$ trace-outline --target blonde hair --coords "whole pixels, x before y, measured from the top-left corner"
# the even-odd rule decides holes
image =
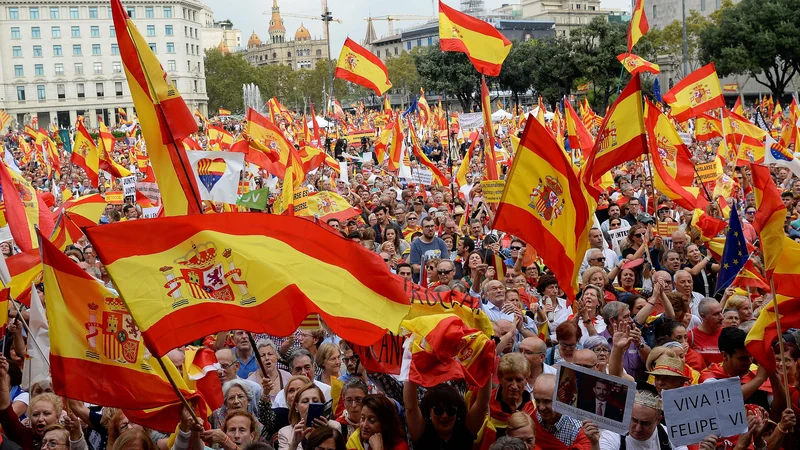
[[[327,360],[333,356],[341,353],[341,352],[337,345],[330,343],[322,343],[319,347],[314,358],[316,366],[324,370],[324,364]]]
[[[535,437],[536,427],[530,415],[522,411],[515,411],[509,418],[507,422],[507,433],[513,431],[527,427],[531,427],[531,429]]]
[[[592,267],[587,268],[584,272],[581,277],[582,284],[587,285],[591,283],[589,281],[593,275],[599,272],[603,274],[607,283],[608,281],[607,276],[603,267],[596,267],[592,266]]]
[[[28,414],[30,417],[31,410],[35,404],[41,401],[46,401],[51,403],[54,407],[56,415],[59,415],[63,409],[63,404],[61,398],[53,393],[46,392],[36,396],[30,400],[28,407]]]
[[[526,358],[520,353],[510,353],[502,356],[499,362],[497,369],[498,376],[502,377],[507,374],[518,373],[526,376],[529,372],[529,364]]]
[[[738,309],[750,301],[746,296],[738,295],[734,295],[729,297],[726,304],[726,308]]]

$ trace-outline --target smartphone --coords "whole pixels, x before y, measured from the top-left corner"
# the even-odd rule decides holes
[[[315,419],[323,417],[325,406],[323,403],[309,403],[307,415],[306,420],[306,426],[311,427]]]

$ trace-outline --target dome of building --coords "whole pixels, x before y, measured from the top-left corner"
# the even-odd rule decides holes
[[[253,31],[249,39],[248,38],[247,47],[249,48],[256,47],[261,45],[261,41],[257,34]]]
[[[283,19],[281,18],[277,0],[273,0],[272,14],[268,30],[271,34],[276,33],[285,33],[285,28],[283,23]]]
[[[217,48],[223,55],[225,55],[229,54],[229,49],[224,40],[223,41],[222,39]]]
[[[310,33],[307,28],[306,28],[301,24],[300,28],[296,31],[295,36],[295,40],[311,40],[311,36]]]

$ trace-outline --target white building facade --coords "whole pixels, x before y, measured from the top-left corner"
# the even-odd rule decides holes
[[[37,118],[42,128],[54,123],[63,128],[75,123],[77,116],[82,115],[94,128],[99,115],[108,125],[114,125],[119,121],[118,108],[124,109],[129,117],[135,111],[118,48],[109,2],[96,0],[62,1],[0,0],[0,109],[5,110],[20,125]],[[192,0],[158,2],[138,0],[127,0],[124,6],[190,108],[207,114],[208,97],[206,93],[203,60],[201,2]]]

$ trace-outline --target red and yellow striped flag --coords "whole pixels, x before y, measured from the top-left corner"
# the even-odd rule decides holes
[[[244,153],[246,162],[254,164],[270,173],[283,178],[283,170],[279,166],[280,152],[285,151],[286,145],[291,145],[285,139],[279,129],[265,117],[249,107],[246,114],[246,139],[239,140],[233,144],[231,151]]]
[[[165,215],[170,216],[202,213],[201,200],[194,173],[181,140],[197,131],[197,123],[170,78],[164,71],[159,61],[122,6],[120,0],[111,0],[111,8],[118,46],[144,139],[147,145],[147,152],[158,183]]]
[[[2,110],[0,110],[0,131],[5,131],[10,124],[12,119],[10,115],[6,112]]]
[[[778,294],[776,299],[779,306],[780,318],[775,312],[773,301],[767,303],[761,311],[755,323],[748,334],[746,340],[746,348],[759,365],[763,366],[768,372],[773,373],[777,370],[775,355],[772,348],[773,342],[778,338],[776,321],[780,319],[782,331],[792,328],[800,328],[800,316],[796,312],[800,307],[800,298],[790,297]]]
[[[649,25],[644,8],[644,0],[637,0],[632,15],[629,25],[627,40],[627,44],[628,52],[631,52],[636,43],[649,31]]]
[[[77,125],[77,130],[74,139],[73,150],[70,157],[70,162],[82,168],[93,187],[98,187],[99,157],[99,153],[96,145],[89,133],[80,121]]]
[[[422,150],[412,121],[410,115],[407,117],[408,131],[411,141],[412,152],[422,165],[432,172],[433,176],[433,183],[437,182],[443,186],[449,186],[449,180],[441,171],[425,154]]]
[[[6,219],[15,243],[23,251],[39,248],[36,236],[35,226],[39,227],[44,235],[50,236],[54,227],[54,218],[44,201],[41,193],[37,192],[23,176],[8,168],[4,163],[0,163],[0,181],[4,199]]]
[[[760,236],[760,243],[764,259],[764,267],[768,278],[772,278],[772,272],[775,268],[783,251],[784,234],[784,223],[786,219],[786,208],[781,199],[780,194],[771,176],[769,167],[753,164],[751,168],[752,178],[757,210],[753,222],[753,226]]]
[[[663,100],[671,107],[671,115],[679,122],[683,122],[704,112],[725,106],[719,81],[713,62],[688,75],[679,82],[663,96]]]
[[[587,225],[592,223],[589,203],[573,166],[566,153],[560,149],[551,134],[537,120],[528,120],[498,207],[494,227],[519,237],[532,245],[548,267],[552,270],[568,298],[574,299],[578,290],[577,275],[585,251],[588,247],[588,232]]]
[[[431,116],[431,111],[427,101],[425,98],[424,89],[420,87],[420,95],[418,101],[419,121],[421,126],[427,125]]]
[[[722,127],[722,123],[720,119],[704,114],[700,114],[697,119],[695,130],[695,138],[699,141],[708,141],[714,138],[723,138]]]
[[[645,60],[637,55],[629,53],[617,55],[617,58],[631,75],[637,75],[643,72],[648,72],[654,74],[660,74],[660,66]]]
[[[381,96],[393,86],[389,79],[388,70],[382,61],[368,50],[364,48],[348,37],[345,41],[341,52],[337,61],[337,65],[334,73],[334,77],[346,80],[369,89],[376,93],[376,95]]]
[[[85,227],[97,225],[104,211],[107,204],[102,195],[98,194],[91,194],[83,196],[77,198],[73,198],[63,202],[61,206],[56,210],[56,214],[62,211],[69,213],[71,219],[80,227]]]
[[[466,54],[477,71],[487,76],[498,76],[501,70],[502,64],[509,53],[511,48],[511,42],[492,25],[482,20],[472,17],[446,5],[440,0],[439,5],[439,31],[440,47],[442,51],[461,52]]]
[[[15,300],[24,304],[30,308],[31,292],[32,283],[41,282],[42,267],[38,249],[33,249],[10,256],[4,260],[8,270],[11,280],[9,284],[11,297]]]
[[[293,332],[306,316],[315,312],[342,338],[365,346],[378,340],[389,330],[397,330],[410,305],[401,280],[392,276],[381,258],[355,243],[334,236],[327,230],[308,220],[275,215],[240,213],[223,213],[204,216],[201,222],[189,216],[148,220],[146,232],[134,221],[87,228],[85,232],[108,271],[153,353],[162,356],[171,349],[198,338],[232,327],[284,336]]]
[[[590,132],[587,130],[585,125],[580,119],[569,101],[565,101],[565,121],[569,146],[572,151],[580,150],[584,155],[588,155],[591,151],[594,145],[594,139]]]
[[[488,88],[486,84],[485,76],[481,76],[481,89],[482,111],[484,126],[487,138],[484,148],[485,167],[486,177],[489,180],[499,180],[497,165],[495,153],[495,139],[491,115],[491,106]]]
[[[746,165],[751,163],[762,164],[765,157],[765,146],[764,142],[767,136],[766,132],[742,116],[723,108],[723,128],[725,132],[727,144],[733,147],[737,152],[737,165]]]
[[[107,171],[113,176],[117,178],[121,178],[131,176],[132,172],[127,168],[116,162],[112,157],[115,139],[104,123],[101,120],[100,125],[99,139],[98,142],[99,144],[98,149],[100,159],[99,164],[100,169]]]

